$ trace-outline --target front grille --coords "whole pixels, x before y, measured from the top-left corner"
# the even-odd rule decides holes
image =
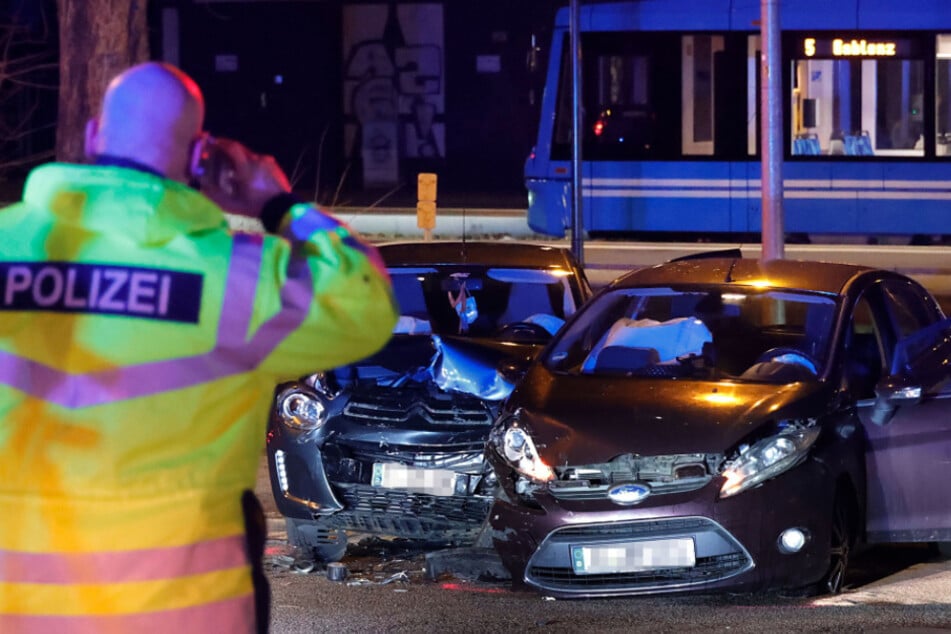
[[[562,542],[582,540],[600,540],[618,538],[641,539],[649,539],[658,536],[666,536],[672,533],[693,533],[707,529],[712,525],[718,526],[709,519],[697,517],[689,517],[630,522],[619,522],[607,524],[583,524],[565,527],[554,531],[548,538]]]
[[[604,500],[608,499],[607,493],[614,484],[580,487],[576,486],[568,487],[559,486],[562,483],[550,482],[549,489],[554,497],[561,500]],[[706,485],[713,478],[709,477],[695,478],[671,482],[653,481],[647,481],[651,488],[651,495],[662,495],[687,492],[699,489]]]
[[[724,457],[718,454],[678,454],[654,456],[642,456],[634,454],[624,454],[609,462],[586,465],[565,466],[556,468],[558,478],[547,485],[552,496],[561,500],[608,500],[607,492],[616,484],[635,482],[650,485],[652,495],[662,495],[687,492],[699,489],[707,485],[717,471]]]
[[[455,446],[441,446],[436,450],[416,445],[410,446],[382,446],[378,443],[354,442],[337,439],[337,442],[325,444],[322,451],[324,470],[329,480],[336,485],[344,486],[371,483],[374,464],[396,463],[422,469],[437,469],[453,471],[468,482],[467,487],[470,492],[475,492],[487,470],[484,454],[484,441],[470,442]]]
[[[484,470],[484,443],[468,443],[459,450],[448,451],[457,447],[445,447],[446,451],[419,451],[420,447],[381,447],[377,444],[371,445],[367,443],[351,443],[347,445],[353,458],[368,465],[378,462],[397,462],[427,469],[446,469],[469,474],[481,474]]]
[[[698,558],[694,567],[673,569],[597,575],[575,575],[571,569],[535,567],[531,569],[531,576],[541,583],[548,585],[562,585],[574,589],[615,587],[622,586],[645,586],[660,587],[666,585],[682,585],[715,581],[732,575],[742,570],[748,563],[748,558],[739,552],[704,558]]]
[[[445,393],[426,385],[414,385],[402,387],[390,388],[375,387],[371,389],[358,391],[353,394],[343,411],[344,416],[358,422],[382,422],[399,425],[403,425],[416,417],[434,425],[444,425],[451,426],[462,425],[473,426],[482,425],[489,426],[493,420],[493,413],[486,403],[474,396],[458,393]]]
[[[548,535],[532,557],[526,570],[526,580],[542,589],[566,594],[589,595],[632,594],[670,591],[729,578],[752,568],[753,562],[748,552],[721,526],[708,518],[690,517],[655,520],[616,522],[603,524],[576,525],[557,529]],[[575,574],[570,561],[570,546],[628,542],[649,539],[667,539],[676,537],[690,537],[695,541],[696,561],[695,566],[606,574]]]
[[[437,496],[359,485],[335,485],[335,493],[340,501],[344,503],[345,509],[329,517],[320,518],[327,524],[340,529],[384,534],[407,538],[456,541],[473,538],[480,528],[491,504],[491,498],[486,496]]]

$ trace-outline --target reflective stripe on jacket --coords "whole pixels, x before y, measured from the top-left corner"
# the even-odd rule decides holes
[[[240,494],[254,488],[270,397],[276,382],[354,361],[377,351],[388,338],[397,317],[387,277],[375,251],[354,238],[346,227],[306,205],[295,205],[281,226],[285,237],[232,233],[219,209],[203,196],[178,183],[124,168],[52,164],[32,172],[22,202],[0,212],[0,631],[243,631],[253,629],[252,592]]]

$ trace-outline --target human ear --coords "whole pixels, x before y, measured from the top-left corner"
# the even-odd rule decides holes
[[[87,159],[93,159],[97,156],[96,143],[98,137],[99,127],[99,119],[94,117],[88,120],[85,127],[84,146],[84,152]]]

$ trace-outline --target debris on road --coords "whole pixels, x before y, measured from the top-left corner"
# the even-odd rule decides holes
[[[265,561],[272,574],[320,575],[331,581],[354,587],[386,585],[414,585],[456,578],[465,582],[497,584],[511,580],[509,574],[492,548],[468,547],[446,548],[444,544],[428,543],[405,539],[389,539],[371,536],[356,543],[350,543],[343,561],[326,563],[314,560],[311,553],[283,544],[272,544],[266,551]]]
[[[444,575],[449,575],[469,580],[484,581],[507,581],[511,579],[509,572],[504,568],[498,555],[493,548],[469,547],[461,547],[430,552],[425,555],[427,577],[434,582]]]

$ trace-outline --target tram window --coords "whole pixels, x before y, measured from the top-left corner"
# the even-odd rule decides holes
[[[864,62],[876,65],[877,93],[875,102],[879,133],[876,143],[876,149],[890,150],[888,154],[924,156],[923,123],[923,76],[923,62],[915,60],[882,60],[877,62]]]
[[[714,62],[715,54],[724,50],[724,37],[717,35],[687,35],[682,37],[682,90],[681,105],[682,127],[682,154],[687,155],[714,155],[714,91],[716,78]]]
[[[559,73],[556,112],[554,124],[552,158],[559,159],[570,158],[570,149],[572,138],[572,127],[573,123],[572,104],[573,97],[572,90],[572,72],[570,56],[571,49],[567,35],[564,39],[562,60]]]
[[[582,151],[587,160],[614,160],[644,158],[667,158],[681,154],[680,95],[679,79],[681,72],[678,34],[642,34],[637,38],[631,38],[629,33],[582,33]],[[551,158],[564,160],[571,157],[572,96],[570,47],[566,38],[562,60]],[[706,128],[712,135],[712,122]],[[701,107],[700,119],[706,118]]]
[[[915,157],[925,155],[923,98],[924,94],[924,61],[920,59],[875,58],[866,53],[833,58],[816,56],[792,60],[790,116],[790,152],[794,155]]]
[[[936,156],[951,156],[951,34],[937,35],[936,50],[936,93],[935,102],[936,124]]]
[[[754,157],[758,151],[758,128],[759,122],[757,117],[759,92],[757,84],[760,54],[760,36],[756,35],[747,37],[746,67],[747,80],[746,103],[746,120],[747,154]]]

